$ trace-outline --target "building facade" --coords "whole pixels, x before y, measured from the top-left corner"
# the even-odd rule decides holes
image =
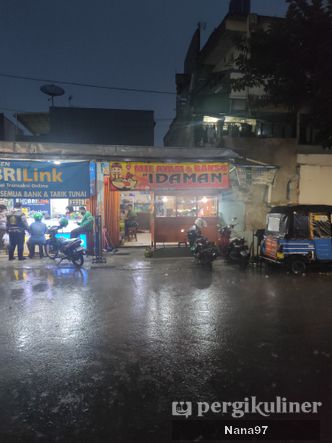
[[[330,167],[330,152],[326,152],[319,146],[315,145],[311,127],[305,125],[305,114],[291,114],[286,108],[273,106],[257,107],[257,98],[264,96],[263,88],[248,88],[240,91],[232,89],[232,80],[240,77],[235,61],[239,53],[239,42],[260,28],[266,30],[277,20],[282,18],[260,16],[250,12],[250,1],[232,0],[229,7],[229,12],[209,38],[204,46],[200,48],[200,28],[195,31],[185,58],[183,74],[176,74],[177,96],[176,115],[164,139],[165,146],[180,146],[200,148],[203,156],[206,148],[228,148],[239,154],[245,160],[246,166],[236,165],[229,207],[237,214],[242,213],[244,230],[248,233],[264,226],[266,214],[272,206],[302,203],[311,203],[330,204],[330,197],[327,188],[332,185],[332,171]]]
[[[153,111],[112,109],[92,108],[56,107],[51,107],[48,113],[21,113],[17,114],[17,119],[32,135],[19,136],[16,140],[25,141],[34,141],[56,143],[73,143],[119,145],[153,146],[154,142],[154,128],[155,124]]]
[[[176,75],[177,97],[176,116],[169,129],[164,139],[165,146],[172,146],[221,147],[225,146],[224,136],[241,137],[272,138],[290,138],[296,136],[296,117],[283,107],[266,106],[258,108],[256,99],[264,95],[264,91],[260,88],[248,88],[239,91],[232,88],[232,80],[239,78],[240,74],[236,65],[236,59],[239,54],[239,42],[259,28],[267,29],[274,21],[283,19],[272,17],[268,17],[250,13],[250,1],[232,0],[230,4],[229,12],[218,27],[211,35],[204,46],[200,49],[200,29],[196,29],[184,61],[184,73]]]

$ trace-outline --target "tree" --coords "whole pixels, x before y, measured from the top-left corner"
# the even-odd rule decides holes
[[[304,107],[308,109],[320,143],[324,146],[332,147],[332,4],[332,0],[286,0],[289,5],[286,18],[272,21],[269,30],[258,29],[250,34],[249,38],[239,43],[240,54],[235,61],[242,77],[232,82],[232,88],[239,90],[249,87],[264,87],[264,97],[257,100],[256,104],[272,103],[278,105],[284,105],[294,112],[300,112]]]

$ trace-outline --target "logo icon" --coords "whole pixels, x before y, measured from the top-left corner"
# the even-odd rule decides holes
[[[172,415],[175,416],[184,416],[187,418],[192,415],[192,402],[188,402],[180,401],[178,402],[172,402]]]

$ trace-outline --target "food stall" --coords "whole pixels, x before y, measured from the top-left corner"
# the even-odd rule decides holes
[[[215,241],[217,237],[217,231],[216,226],[219,220],[218,216],[219,200],[218,192],[211,190],[207,191],[203,190],[191,191],[193,190],[182,190],[180,191],[157,191],[155,194],[155,207],[154,218],[155,228],[154,243],[168,243],[173,242],[177,243],[186,241],[186,233],[198,217],[204,218],[207,222],[207,227],[203,234],[208,237],[211,241]]]
[[[133,193],[144,190],[151,193],[151,243],[154,247],[159,243],[176,243],[185,241],[186,237],[185,231],[189,229],[197,217],[203,217],[207,222],[208,226],[204,234],[212,240],[217,240],[217,225],[222,207],[222,193],[229,188],[229,172],[228,163],[221,162],[171,163],[116,162],[110,164],[110,174],[105,179],[105,224],[110,227],[114,244],[119,244],[118,219],[120,215],[119,207],[121,202],[120,193],[126,191]]]

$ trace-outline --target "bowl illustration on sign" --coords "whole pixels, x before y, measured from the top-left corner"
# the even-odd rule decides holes
[[[125,175],[123,173],[122,166],[120,162],[116,162],[112,164],[111,165],[110,172],[111,182],[114,187],[120,190],[130,190],[135,188],[137,183],[137,181],[134,175],[128,171]]]
[[[137,180],[131,178],[129,179],[121,178],[123,179],[118,179],[112,180],[112,185],[116,188],[123,191],[135,189],[137,182]]]

